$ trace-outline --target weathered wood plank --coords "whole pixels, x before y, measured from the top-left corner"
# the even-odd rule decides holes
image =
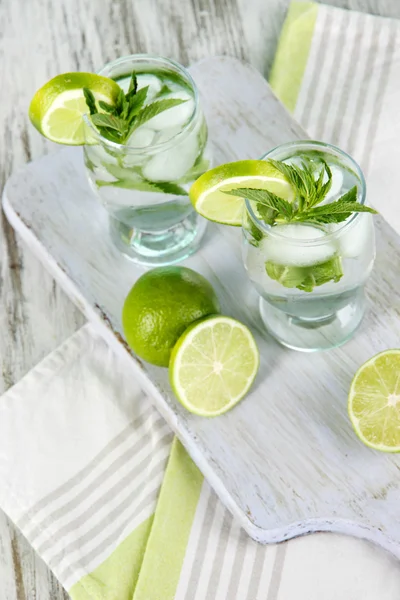
[[[271,65],[276,44],[289,0],[190,0],[122,0],[111,2],[107,0],[61,0],[57,3],[50,0],[14,0],[0,3],[0,28],[3,33],[0,39],[1,105],[0,183],[1,187],[12,171],[23,163],[50,151],[54,148],[30,127],[26,114],[30,98],[37,87],[59,72],[80,69],[91,70],[120,55],[133,52],[153,52],[168,55],[187,64],[211,54],[228,54],[244,58],[266,75]],[[0,392],[8,388],[44,356],[82,324],[82,316],[33,256],[15,236],[7,223],[1,220],[0,317],[1,321],[0,352],[1,369]],[[4,515],[0,515],[0,600],[51,600],[62,598],[62,591],[34,552],[8,522]],[[396,0],[330,0],[326,3],[383,15],[400,17],[400,3]],[[16,556],[21,564],[22,584],[18,583]]]

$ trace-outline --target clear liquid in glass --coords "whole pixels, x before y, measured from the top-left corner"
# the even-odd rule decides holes
[[[270,235],[257,226],[257,222],[247,213],[244,220],[244,260],[248,275],[261,297],[260,308],[262,317],[269,330],[284,344],[297,349],[314,350],[337,345],[350,335],[361,320],[364,310],[364,285],[372,269],[375,255],[374,230],[371,214],[363,213],[348,218],[348,223],[317,225],[310,223],[274,226]],[[322,155],[331,169],[333,177],[331,189],[323,203],[333,202],[356,185],[360,190],[360,180],[354,172],[329,153]],[[300,151],[286,158],[284,162],[299,164],[303,155],[319,162],[322,153]],[[279,230],[288,237],[272,235]]]

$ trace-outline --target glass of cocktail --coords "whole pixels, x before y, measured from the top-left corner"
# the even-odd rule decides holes
[[[330,175],[331,180],[328,191],[321,202],[309,209],[307,213],[296,212],[302,199],[298,196],[292,199],[293,215],[280,219],[271,218],[271,208],[247,197],[244,205],[243,228],[243,257],[248,276],[260,295],[260,310],[263,322],[270,333],[284,345],[298,350],[309,351],[331,348],[342,344],[350,338],[361,322],[364,312],[364,286],[371,272],[375,256],[375,242],[372,215],[366,212],[350,212],[352,201],[366,207],[366,184],[360,168],[350,156],[334,146],[317,142],[303,141],[285,144],[264,155],[263,160],[296,167],[300,178],[304,169],[323,185]],[[340,212],[340,202],[347,202],[348,212]]]
[[[152,265],[176,263],[195,251],[205,230],[205,221],[195,212],[188,198],[188,190],[195,179],[211,166],[206,122],[200,106],[198,90],[189,72],[173,60],[150,55],[133,55],[121,58],[104,66],[98,74],[112,79],[128,94],[134,72],[137,83],[137,95],[147,87],[146,98],[142,108],[149,104],[156,107],[159,102],[175,100],[182,102],[149,118],[142,124],[137,122],[133,131],[123,143],[111,140],[109,135],[104,136],[89,114],[84,116],[86,137],[84,149],[85,166],[91,186],[109,214],[111,236],[120,250],[137,262]]]

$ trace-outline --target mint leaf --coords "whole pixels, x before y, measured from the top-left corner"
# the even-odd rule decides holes
[[[101,100],[99,102],[99,107],[104,111],[111,114],[116,114],[116,107]]]
[[[100,187],[110,186],[111,187],[116,187],[126,189],[132,189],[140,191],[162,193],[162,190],[159,189],[157,185],[144,180],[138,178],[134,179],[126,178],[111,182],[102,180],[96,180],[96,184]]]
[[[224,192],[224,193],[244,198],[261,204],[277,212],[284,216],[286,220],[290,221],[293,216],[293,208],[292,204],[272,193],[263,189],[243,188],[240,188]]]
[[[306,269],[303,267],[279,265],[268,260],[265,264],[267,275],[272,279],[279,282],[282,285],[287,288],[295,288],[302,284],[307,275]]]
[[[187,196],[187,191],[183,188],[176,184],[168,182],[151,182],[145,179],[141,178],[138,171],[133,171],[119,167],[115,165],[107,165],[107,171],[118,179],[113,181],[96,180],[96,184],[100,187],[107,186],[138,190],[139,191],[169,194],[177,196]]]
[[[321,264],[312,266],[307,268],[305,277],[303,281],[297,288],[306,292],[312,292],[314,288],[325,284],[331,281],[337,283],[343,275],[342,263],[340,256],[334,256],[329,260]]]
[[[319,202],[320,202],[319,198],[325,198],[327,194],[331,188],[332,184],[332,173],[327,163],[323,159],[323,163],[324,167],[321,170],[318,178],[316,182],[316,199],[319,201],[309,204],[310,208]],[[328,179],[326,183],[323,183],[325,172],[328,176]]]
[[[102,163],[106,170],[117,179],[124,180],[129,180],[136,181],[141,178],[141,167],[131,167],[127,168],[112,164]]]
[[[159,96],[161,96],[165,95],[169,93],[171,93],[171,88],[170,90],[169,86],[164,83],[163,83],[162,87],[159,93]]]
[[[85,165],[90,171],[94,171],[97,165],[92,161],[86,152],[84,152],[84,161]]]
[[[257,203],[256,206],[256,216],[260,219],[265,223],[272,226],[274,224],[276,215],[276,210],[272,209],[267,206]]]
[[[146,99],[149,88],[149,86],[145,86],[134,96],[131,97],[129,103],[129,107],[128,118],[130,122],[133,118],[139,111],[142,107]]]
[[[137,79],[136,74],[132,71],[130,83],[127,94],[126,94],[125,98],[129,101],[131,97],[135,96],[137,92]]]
[[[335,204],[338,202],[356,202],[357,200],[357,186],[353,186],[352,188],[337,200],[333,203],[331,203],[324,206],[328,206],[331,204]]]
[[[302,291],[308,292],[312,292],[314,288],[325,284],[331,281],[337,283],[343,276],[342,262],[340,257],[335,255],[329,260],[322,263],[310,266],[297,266],[277,264],[269,260],[265,264],[266,271],[268,276],[282,285],[287,288],[296,288]]]
[[[188,194],[186,190],[182,187],[172,182],[158,182],[153,185],[156,185],[159,189],[161,191],[168,194],[172,194],[180,196],[187,196]]]
[[[117,114],[120,115],[123,109],[124,103],[125,95],[122,89],[120,89],[117,99],[116,104]]]
[[[245,236],[247,241],[254,247],[258,247],[261,241],[264,237],[262,230],[256,225],[250,215],[245,210],[243,217],[243,227],[246,232]]]
[[[109,129],[115,130],[121,134],[123,134],[125,130],[125,125],[124,121],[120,117],[113,115],[102,113],[98,113],[91,116],[93,124],[99,127],[105,127]]]
[[[353,212],[365,212],[373,214],[378,214],[375,210],[370,207],[360,204],[357,200],[357,187],[355,186],[344,195],[334,202],[313,208],[296,216],[296,221],[305,221],[321,223],[337,223],[345,221]]]
[[[157,115],[171,108],[179,105],[187,101],[186,100],[178,99],[165,99],[156,101],[146,106],[137,114],[134,122],[130,130],[130,134],[137,128]]]
[[[246,226],[246,228],[249,233],[251,237],[252,238],[248,240],[250,244],[254,246],[254,247],[258,247],[260,243],[260,242],[264,237],[264,236],[260,229],[255,225],[251,219],[249,219],[249,221]]]
[[[129,108],[129,101],[127,100],[127,96],[124,96],[124,98],[122,104],[122,109],[120,113],[120,116],[122,120],[126,121],[128,116]]]
[[[89,109],[90,114],[93,115],[97,113],[97,109],[96,105],[95,98],[91,90],[86,87],[83,88],[83,92],[86,102],[86,103]]]
[[[105,127],[97,127],[98,130],[101,135],[108,140],[113,142],[117,144],[121,144],[121,135],[113,129]],[[108,149],[104,148],[106,152],[110,153]]]
[[[141,109],[146,99],[147,93],[150,86],[146,86],[139,91],[136,95],[131,97],[129,104],[129,108],[127,118],[126,117],[128,130],[124,142],[128,140],[135,129],[135,118],[137,114]]]
[[[113,187],[117,187],[122,188],[128,190],[138,190],[142,192],[160,192],[157,186],[152,184],[147,181],[137,178],[139,179],[119,179],[116,181],[104,181],[100,179],[96,179],[96,184],[100,187],[107,187],[105,186]]]

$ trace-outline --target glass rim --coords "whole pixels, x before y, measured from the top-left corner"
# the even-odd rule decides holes
[[[345,222],[337,229],[320,237],[303,240],[284,236],[275,231],[273,227],[263,222],[256,216],[252,206],[252,201],[245,199],[245,204],[246,210],[251,218],[259,228],[269,235],[293,245],[306,246],[312,246],[321,245],[334,239],[340,236],[351,227],[362,215],[367,213],[354,213],[349,221]],[[342,157],[349,162],[360,182],[361,193],[360,204],[365,204],[366,198],[366,185],[365,178],[361,169],[357,162],[348,154],[336,146],[328,143],[312,140],[304,139],[280,144],[261,156],[260,160],[265,160],[279,150],[288,150],[292,148],[308,148],[312,145],[322,149],[326,149],[336,156]],[[315,226],[304,221],[303,225],[311,226]],[[293,223],[287,223],[287,225],[293,225]]]
[[[91,121],[88,113],[83,114],[83,119],[85,123],[90,129],[94,137],[102,144],[108,146],[116,151],[134,154],[141,154],[148,151],[158,151],[165,150],[175,145],[177,139],[188,132],[198,116],[199,110],[199,94],[197,86],[189,71],[183,65],[172,59],[153,54],[139,54],[127,55],[105,64],[101,69],[96,72],[99,75],[103,75],[103,71],[109,67],[113,67],[134,60],[144,62],[147,60],[169,65],[174,67],[183,75],[190,85],[193,92],[194,107],[190,117],[179,131],[171,138],[165,141],[147,146],[141,147],[118,143],[108,139],[102,135]]]

